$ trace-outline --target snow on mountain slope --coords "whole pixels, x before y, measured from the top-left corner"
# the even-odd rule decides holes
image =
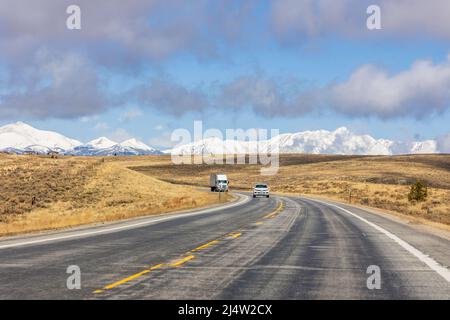
[[[119,146],[127,148],[131,148],[140,150],[151,151],[155,151],[155,149],[150,147],[142,142],[134,138],[127,140],[120,143],[119,142]]]
[[[138,140],[133,138],[114,145],[108,148],[100,149],[95,155],[107,156],[108,155],[144,155],[157,154],[161,154],[160,151],[149,146]]]
[[[220,153],[229,154],[236,154],[253,153],[257,152],[257,148],[258,144],[255,142],[250,142],[231,140],[226,140],[224,141],[218,138],[209,138],[196,142],[191,143],[169,150],[168,150],[163,153],[170,153],[173,151],[174,154],[222,154]]]
[[[94,155],[98,154],[102,150],[109,148],[117,144],[117,143],[105,137],[101,137],[96,139],[95,139],[83,145],[75,147],[73,150],[69,150],[70,153],[74,155]]]
[[[98,156],[121,155],[139,155],[158,154],[162,153],[160,151],[151,147],[136,139],[131,139],[121,142],[122,143],[117,143],[104,137],[102,137],[91,141],[84,145],[77,147],[70,153],[76,155],[91,155]]]
[[[86,146],[89,146],[96,149],[100,149],[109,148],[117,144],[117,142],[115,142],[105,137],[101,137],[96,139],[95,139],[87,143],[86,142]]]
[[[30,150],[40,150],[40,152],[46,152],[49,150],[68,150],[83,144],[76,140],[68,138],[56,132],[40,130],[34,128],[22,122],[15,122],[17,123],[7,125],[0,127],[0,150],[9,149],[25,150],[27,147]]]
[[[82,155],[132,155],[155,154],[160,154],[160,151],[150,147],[143,143],[135,139],[130,139],[121,143],[117,143],[105,137],[101,137],[84,144],[79,141],[68,138],[58,133],[54,132],[35,129],[31,126],[22,122],[6,125],[0,128],[0,151],[15,153],[32,152],[42,154],[48,153],[50,151],[56,151],[63,154]]]
[[[267,150],[279,150],[280,153],[300,153],[323,154],[372,155],[385,155],[415,153],[432,153],[437,152],[436,143],[434,140],[430,140],[419,142],[396,142],[384,139],[376,139],[368,135],[357,135],[353,133],[344,126],[333,131],[322,130],[301,132],[290,134],[281,134],[270,139],[257,142],[252,141],[223,140],[216,138],[209,138],[177,147],[164,151],[164,153],[181,155],[196,154],[217,154],[244,153],[267,152]]]
[[[405,142],[382,139],[376,139],[368,135],[356,135],[344,126],[333,131],[321,130],[282,134],[265,141],[252,141],[222,140],[218,138],[208,138],[164,151],[164,153],[181,154],[240,154],[272,151],[281,153],[342,154],[371,155],[382,155],[420,153],[434,153],[439,152],[436,141],[432,140]],[[19,153],[30,151],[38,153],[46,153],[50,151],[57,151],[64,154],[105,156],[110,155],[136,155],[161,154],[161,151],[157,150],[134,138],[118,143],[105,137],[101,137],[84,144],[76,140],[68,138],[58,133],[36,129],[22,122],[18,122],[0,127],[0,151]]]

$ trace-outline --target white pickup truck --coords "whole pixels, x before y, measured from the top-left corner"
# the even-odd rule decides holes
[[[259,196],[263,196],[267,198],[269,198],[270,194],[268,185],[266,184],[258,183],[260,184],[256,184],[253,190],[253,198],[255,198]]]
[[[210,187],[212,192],[217,192],[215,191],[222,192],[228,192],[228,186],[229,182],[226,175],[224,174],[211,174],[210,177]]]

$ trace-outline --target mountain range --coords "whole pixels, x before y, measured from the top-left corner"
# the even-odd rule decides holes
[[[14,153],[21,153],[30,152],[43,154],[54,151],[64,154],[84,156],[89,155],[101,156],[116,155],[135,155],[170,154],[186,155],[191,154],[237,154],[273,151],[278,145],[278,152],[283,153],[339,154],[376,155],[410,154],[425,153],[439,153],[436,140],[402,142],[383,139],[376,139],[368,135],[358,135],[343,127],[337,129],[333,131],[321,130],[281,134],[267,140],[257,141],[224,140],[217,138],[208,138],[179,146],[163,151],[153,148],[134,138],[118,143],[105,137],[101,137],[86,143],[73,139],[68,138],[56,132],[39,130],[23,122],[18,122],[0,127],[0,151]]]
[[[235,154],[256,153],[257,151],[264,152],[278,148],[278,153],[298,153],[321,154],[369,155],[388,155],[401,154],[434,153],[438,152],[436,140],[432,140],[405,142],[398,142],[385,139],[376,139],[368,135],[357,135],[353,133],[344,126],[333,131],[321,130],[293,133],[281,134],[270,139],[257,142],[250,141],[223,140],[216,138],[209,138],[179,146],[163,152],[180,155],[197,154]]]
[[[77,140],[68,138],[56,132],[40,130],[35,128],[23,122],[17,122],[15,123],[6,125],[0,128],[0,151],[15,153],[22,153],[31,152],[41,154],[45,154],[51,151],[55,151],[62,154],[66,154],[83,156],[90,155],[102,156],[115,155],[137,155],[160,154],[160,151],[145,144],[133,138],[119,143],[113,141],[105,137],[101,137],[84,144]]]

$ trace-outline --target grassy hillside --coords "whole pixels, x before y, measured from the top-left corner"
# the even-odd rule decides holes
[[[231,189],[250,190],[255,182],[268,182],[274,192],[325,197],[387,210],[419,218],[450,225],[450,155],[427,155],[380,157],[321,155],[281,155],[279,173],[273,176],[260,176],[260,165],[173,165],[168,156],[114,157],[99,158],[93,157],[61,157],[57,159],[41,156],[20,156],[0,154],[0,235],[59,228],[97,222],[110,221],[130,217],[198,207],[218,202],[217,195],[199,190],[197,186],[208,187],[210,173],[221,171],[229,175]],[[425,181],[429,187],[429,196],[425,202],[412,203],[407,200],[410,184],[418,179]]]
[[[271,176],[260,176],[260,165],[171,165],[169,157],[160,157],[159,161],[149,165],[139,165],[133,169],[169,182],[204,186],[208,185],[208,175],[213,172],[223,172],[229,175],[231,188],[249,190],[255,182],[267,182],[271,186],[271,190],[276,192],[305,195],[314,195],[388,210],[445,224],[450,225],[450,155],[371,156],[301,155],[282,155],[280,159],[280,169],[277,175]],[[407,198],[410,186],[418,179],[425,181],[429,187],[429,195],[426,202],[410,203]]]
[[[10,234],[80,225],[88,223],[111,221],[135,216],[167,212],[203,206],[218,202],[218,196],[201,191],[196,188],[170,184],[126,168],[129,163],[110,158],[106,159],[89,157],[82,158],[74,157],[61,157],[57,159],[41,156],[21,156],[0,154],[0,235]]]

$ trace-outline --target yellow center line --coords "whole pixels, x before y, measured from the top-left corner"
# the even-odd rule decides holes
[[[125,283],[135,279],[143,275],[148,273],[153,270],[155,270],[162,267],[163,265],[164,264],[159,264],[154,266],[153,266],[148,269],[147,269],[135,274],[111,284],[104,287],[103,290],[95,290],[94,293],[96,294],[103,293],[105,289],[106,290],[109,290],[121,285]]]
[[[228,236],[234,239],[241,236],[243,234],[239,232],[234,232],[229,234],[228,235]]]
[[[183,258],[169,265],[172,267],[176,267],[181,265],[194,258],[194,255],[190,255],[188,256]]]
[[[151,271],[148,270],[145,270],[143,271],[118,281],[112,284],[108,285],[104,287],[105,290],[109,290],[121,285],[125,283],[135,279]]]
[[[172,267],[178,267],[191,260],[196,256],[193,255],[189,255],[172,263],[168,264],[159,264],[151,267],[141,272],[135,274],[111,284],[106,286],[102,289],[93,291],[93,293],[98,294],[102,293],[106,290],[110,290],[116,287],[135,279],[141,276],[166,265]],[[202,250],[212,246],[220,242],[220,240],[213,240],[192,250],[191,252]],[[243,234],[240,232],[230,232],[227,236],[235,239],[241,236]],[[258,223],[263,223],[262,221]]]
[[[154,266],[153,266],[148,269],[150,271],[160,268],[165,265],[163,264],[158,264]]]
[[[128,282],[137,278],[153,270],[163,267],[166,264],[158,264],[147,269],[141,272],[135,274],[111,284],[104,287],[103,290],[95,290],[93,293],[97,294],[102,293],[106,290],[109,290]],[[168,265],[168,266],[172,267],[176,267],[180,266],[188,261],[193,259],[195,255],[189,255]],[[200,246],[192,250],[191,252],[199,251],[200,250],[205,249],[216,244],[220,242],[220,240],[215,240]],[[227,235],[234,239],[242,235],[242,233],[238,232],[233,232]]]
[[[192,250],[192,252],[194,252],[205,249],[216,244],[220,242],[219,240],[214,240],[210,242],[200,246]]]
[[[273,218],[276,214],[284,209],[284,203],[281,201],[279,205],[275,210],[268,214],[263,217],[264,219]]]

